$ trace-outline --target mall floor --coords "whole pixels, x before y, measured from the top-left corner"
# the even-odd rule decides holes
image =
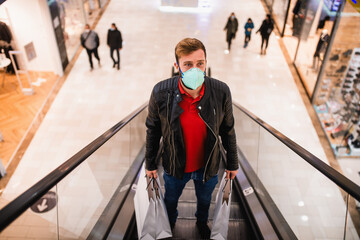
[[[266,55],[260,55],[260,35],[253,32],[251,41],[246,49],[243,48],[244,35],[243,26],[249,16],[253,19],[256,31],[265,17],[265,11],[260,1],[219,0],[209,1],[211,8],[209,12],[190,13],[186,12],[166,12],[159,9],[159,1],[136,1],[112,0],[94,30],[99,34],[101,44],[99,50],[102,66],[98,67],[95,60],[95,69],[91,72],[86,53],[82,51],[48,112],[0,198],[1,207],[13,199],[77,152],[149,99],[150,93],[154,84],[170,76],[174,60],[174,46],[184,37],[195,37],[203,41],[207,49],[208,66],[211,67],[212,76],[227,83],[232,91],[233,100],[243,106],[325,162],[328,161],[298,89],[281,50],[278,37],[272,33]],[[107,31],[113,21],[122,33],[124,41],[121,53],[121,69],[112,68],[112,62],[106,42]],[[235,12],[239,22],[239,31],[229,54],[225,54],[226,47],[224,27],[230,12]],[[353,173],[360,170],[359,164],[352,160],[346,162],[346,168],[350,168]],[[13,230],[0,237],[4,239],[17,236],[19,230]],[[297,234],[319,234],[309,232],[299,228]],[[31,232],[31,225],[23,231]],[[355,174],[353,181],[360,183]],[[338,200],[342,198],[339,193]]]

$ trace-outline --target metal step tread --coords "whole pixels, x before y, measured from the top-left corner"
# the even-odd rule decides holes
[[[194,219],[180,219],[182,218],[178,219],[175,226],[173,230],[173,237],[170,239],[201,239],[198,231],[196,225],[196,220]],[[250,236],[249,229],[249,225],[247,221],[241,220],[232,220],[230,221],[229,222],[229,226],[227,239],[229,240],[238,239],[243,239],[245,240],[250,239],[254,239]],[[210,220],[208,224],[208,225],[210,229],[212,228],[212,224]]]
[[[178,217],[183,218],[190,218],[195,217],[196,207],[197,206],[196,202],[179,202],[178,205]],[[231,204],[230,207],[230,218],[235,219],[247,219],[246,213],[243,210],[239,204]],[[213,218],[215,206],[215,202],[210,204],[209,215],[209,219]]]

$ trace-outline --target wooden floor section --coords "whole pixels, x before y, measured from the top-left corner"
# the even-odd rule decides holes
[[[19,144],[23,138],[53,88],[59,77],[53,73],[49,72],[30,72],[30,77],[32,81],[34,93],[31,95],[26,95],[22,92],[15,74],[6,74],[4,85],[0,85],[0,131],[3,136],[3,140],[0,144],[0,158],[4,167],[6,167],[14,154]],[[23,83],[27,81],[24,74],[21,77]],[[2,80],[0,77],[0,84],[2,84]]]

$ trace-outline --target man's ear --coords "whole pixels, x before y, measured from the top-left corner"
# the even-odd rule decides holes
[[[177,63],[175,61],[174,66],[175,67],[177,71],[179,71],[179,67]]]

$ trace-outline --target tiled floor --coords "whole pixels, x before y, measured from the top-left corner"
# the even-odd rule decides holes
[[[207,49],[208,63],[212,70],[212,76],[225,82],[230,86],[234,101],[242,105],[327,163],[326,157],[280,48],[277,37],[273,34],[270,38],[269,48],[266,56],[260,56],[260,35],[253,33],[249,48],[243,49],[244,32],[242,27],[249,16],[253,19],[256,31],[266,14],[259,0],[248,1],[242,0],[212,0],[210,11],[197,13],[167,12],[159,10],[159,1],[123,0],[112,0],[94,31],[99,33],[101,45],[99,51],[102,65],[90,73],[86,52],[82,52],[42,123],[0,199],[0,206],[6,204],[77,152],[132,111],[148,100],[152,88],[156,82],[169,77],[174,59],[174,47],[183,37],[196,37],[203,41]],[[106,194],[101,185],[106,179],[98,180],[94,170],[102,167],[106,158],[99,157],[94,165],[89,161],[78,170],[80,178],[76,177],[66,185],[59,184],[58,191],[67,191],[68,195],[60,197],[58,202],[74,208],[64,210],[60,208],[60,232],[64,232],[64,238],[85,238],[83,230],[95,223],[87,217],[98,215]],[[125,41],[121,53],[121,71],[114,69],[109,54],[109,50],[105,43],[107,30],[112,22],[116,23]],[[223,54],[226,47],[224,27],[229,13],[235,11],[239,21],[239,30],[230,54]],[[309,231],[316,232],[315,236],[326,238],[325,231],[306,228],[310,222],[292,210],[292,222],[299,223],[299,227],[296,231],[300,239],[309,239]],[[38,222],[34,220],[25,227],[19,223],[17,227],[24,230],[10,231],[20,238],[30,238],[34,231],[33,224]],[[27,212],[27,218],[34,218],[52,226],[56,218],[53,210],[44,215]],[[342,203],[340,193],[335,186],[336,204]],[[282,195],[281,189],[274,187],[280,191],[279,202],[285,203],[288,199]],[[118,168],[119,173],[117,181],[121,180],[125,170]],[[7,239],[12,234],[0,235],[0,239]],[[44,232],[44,238],[48,238],[53,232]],[[76,222],[66,220],[75,215]],[[78,182],[80,187],[68,189]],[[115,147],[123,148],[119,142]],[[288,210],[288,205],[284,204],[283,208]],[[82,184],[89,181],[91,186]],[[306,230],[302,231],[301,226]]]

